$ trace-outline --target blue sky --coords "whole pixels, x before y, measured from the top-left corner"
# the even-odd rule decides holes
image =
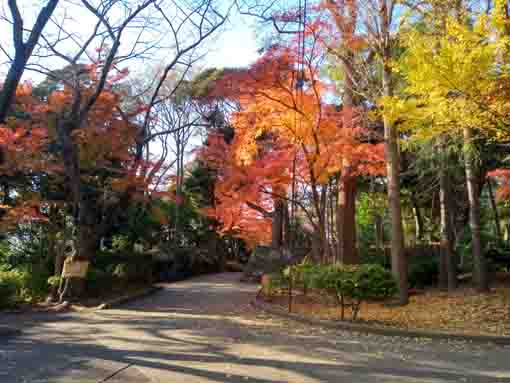
[[[258,58],[257,49],[257,41],[253,18],[240,15],[233,9],[230,19],[226,26],[220,31],[205,41],[200,48],[200,54],[207,53],[196,69],[207,67],[236,67],[247,66]],[[75,34],[87,33],[88,27],[94,24],[95,20],[90,14],[77,14],[75,9],[71,8],[67,15],[68,19],[66,26],[67,30]],[[19,0],[19,4],[27,25],[32,25],[37,11],[40,9],[40,4],[31,0]],[[165,62],[166,55],[162,50],[153,52],[152,58],[153,62],[148,61],[142,62],[132,62],[130,69],[134,72],[145,71],[146,65],[157,65],[158,61]],[[12,32],[8,23],[3,20],[0,24],[0,44],[12,53]],[[26,71],[23,80],[31,80],[36,83],[42,80],[46,76],[33,71]],[[6,73],[8,67],[6,56],[0,50],[0,80]],[[59,59],[46,59],[44,65],[48,68],[57,68],[67,64]],[[11,18],[7,7],[1,7],[0,14]],[[63,10],[59,8],[55,15],[57,19],[62,17]],[[129,37],[121,47],[130,47]],[[33,57],[31,62],[39,61]],[[55,29],[50,24],[49,29]],[[70,51],[76,51],[75,47]],[[161,52],[162,56],[158,57]]]

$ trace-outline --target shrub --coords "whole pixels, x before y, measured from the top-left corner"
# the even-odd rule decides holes
[[[439,273],[439,261],[438,257],[434,256],[417,256],[409,258],[408,275],[409,285],[414,288],[422,288],[428,286],[434,285],[437,281]]]
[[[48,283],[48,279],[52,274],[47,266],[43,264],[35,264],[22,267],[18,269],[22,272],[24,276],[23,281],[23,286],[25,293],[25,298],[35,299],[39,299],[45,297],[49,292],[50,287]]]
[[[113,276],[128,282],[150,282],[152,271],[152,261],[145,258],[140,257],[137,259],[133,259],[128,262],[120,263],[114,268],[113,272]]]
[[[17,286],[15,282],[11,279],[5,277],[5,273],[0,273],[0,308],[4,308],[9,307],[15,304],[17,300]]]
[[[342,308],[341,319],[344,319],[345,307],[352,307],[352,319],[356,321],[362,301],[387,298],[394,295],[397,291],[397,285],[390,272],[380,265],[374,264],[352,265],[305,265],[301,264],[287,268],[284,272],[284,276],[287,280],[293,282],[301,279],[307,286],[311,286],[324,292],[329,295],[334,297],[336,301]]]
[[[60,285],[62,278],[59,276],[53,276],[55,275],[51,276],[47,279],[47,284],[52,288],[56,288]]]
[[[11,307],[18,303],[22,302],[26,297],[27,295],[25,286],[27,277],[26,273],[22,271],[18,270],[0,270],[0,307],[4,308],[7,307]]]
[[[390,271],[387,270],[380,265],[364,264],[357,268],[355,272],[357,285],[353,296],[354,297],[364,300],[375,300],[384,299],[393,296],[397,291],[397,285]]]
[[[86,284],[88,292],[94,294],[98,293],[105,287],[110,287],[112,278],[111,274],[103,270],[93,267],[89,267],[86,277]]]

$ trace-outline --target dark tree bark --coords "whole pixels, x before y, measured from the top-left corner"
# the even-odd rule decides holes
[[[487,181],[487,186],[489,194],[489,198],[492,210],[493,210],[493,215],[495,227],[495,230],[497,238],[501,241],[503,238],[501,228],[501,222],[493,190],[492,186],[492,182],[490,178],[488,178]]]
[[[280,199],[276,199],[274,207],[274,211],[272,217],[272,241],[271,245],[274,250],[280,250],[282,246],[283,211],[284,205],[283,201]]]
[[[330,258],[330,245],[328,235],[328,231],[327,222],[328,224],[327,213],[328,192],[329,188],[328,185],[324,185],[321,190],[320,203],[320,210],[321,218],[319,221],[321,222],[320,229],[320,233],[322,245],[322,259],[323,263],[329,262]]]
[[[473,154],[473,133],[471,128],[463,128],[464,148],[464,156],[466,179],[468,193],[469,209],[469,224],[471,231],[473,262],[473,278],[479,292],[487,292],[489,289],[489,283],[487,262],[482,251],[481,228],[480,210],[479,187],[476,172],[476,166]]]
[[[384,116],[383,120],[385,145],[388,192],[388,207],[390,212],[391,228],[391,250],[392,272],[398,284],[399,290],[399,303],[403,305],[407,304],[409,300],[408,291],[408,280],[407,259],[404,246],[404,237],[402,221],[400,186],[400,163],[399,140],[397,129],[388,117]],[[393,59],[391,30],[395,9],[395,1],[378,0],[377,19],[380,25],[380,30],[374,37],[379,45],[378,51],[380,51],[382,68],[382,81],[383,95],[386,97],[392,97],[394,93],[393,74],[391,63]]]
[[[291,236],[290,219],[288,201],[284,200],[286,201],[283,201],[282,214],[282,245],[286,248],[290,248],[291,240]]]
[[[359,264],[359,255],[356,248],[356,221],[355,217],[356,211],[355,203],[356,197],[356,178],[347,178],[349,179],[339,181],[338,203],[337,212],[337,223],[338,241],[339,253],[338,258],[342,264]]]
[[[13,39],[15,52],[13,60],[10,66],[2,88],[0,92],[0,123],[4,122],[11,107],[15,100],[16,90],[19,84],[27,63],[31,56],[48,21],[51,17],[58,3],[58,0],[49,0],[46,6],[42,8],[28,37],[27,41],[23,40],[24,27],[24,21],[18,8],[16,0],[7,0],[12,16]]]
[[[385,146],[387,169],[388,191],[388,206],[390,211],[391,227],[391,254],[392,272],[398,283],[399,289],[399,300],[400,304],[404,305],[408,303],[408,279],[407,260],[404,247],[404,239],[402,221],[400,194],[400,161],[398,139],[398,135],[396,129],[391,123],[389,119],[385,117],[384,122]],[[390,64],[391,53],[387,47],[386,59],[384,63],[383,76],[383,88],[385,96],[391,97],[393,95],[392,74]]]
[[[442,157],[439,171],[440,183],[440,229],[441,234],[439,287],[442,289],[448,289],[448,291],[452,291],[456,288],[457,282],[456,264],[453,247],[453,233],[451,223],[451,203],[450,196],[451,194],[450,179],[448,172],[445,165],[448,161]],[[444,153],[443,148],[440,150]]]
[[[356,210],[355,206],[356,196],[356,179],[349,174],[349,163],[345,160],[341,175],[338,179],[337,190],[337,224],[338,246],[338,252],[337,256],[340,262],[346,264],[359,264],[359,258],[356,246]],[[354,109],[355,104],[354,99],[354,67],[354,53],[348,52],[342,61],[342,65],[345,78],[344,78],[342,102],[343,104],[343,129],[353,129]],[[354,33],[356,14],[353,10],[347,10],[347,27],[345,33],[350,36]]]

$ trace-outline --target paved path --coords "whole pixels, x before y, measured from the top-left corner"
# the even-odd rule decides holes
[[[255,383],[272,382],[343,382],[348,383],[379,382],[404,383],[451,382],[510,382],[510,349],[491,345],[479,345],[361,335],[307,327],[290,321],[280,320],[253,311],[248,302],[254,297],[256,287],[238,283],[239,274],[219,274],[167,285],[156,294],[118,310],[109,310],[91,314],[69,314],[58,316],[0,316],[0,324],[15,322],[26,329],[24,336],[0,340],[0,383],[90,383],[95,382],[140,383],[251,382]]]

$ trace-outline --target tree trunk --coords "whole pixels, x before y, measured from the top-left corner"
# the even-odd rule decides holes
[[[6,77],[2,88],[0,94],[0,122],[5,121],[12,104],[15,100],[16,90],[18,86],[26,64],[26,60],[23,53],[16,55],[13,62],[10,67]]]
[[[337,226],[339,249],[339,259],[341,263],[348,264],[359,264],[359,255],[356,246],[356,221],[355,217],[356,209],[355,205],[356,195],[356,179],[352,177],[345,179],[340,178],[338,185],[339,190],[338,195],[337,220]]]
[[[61,276],[64,260],[63,251],[63,246],[60,245],[64,240],[63,238],[59,238],[58,210],[55,204],[50,204],[49,211],[48,240],[48,251],[49,255],[54,261],[54,269],[53,276],[57,277]],[[50,292],[48,299],[51,301],[55,301],[58,296],[58,285],[53,285]]]
[[[98,248],[99,238],[97,229],[98,225],[96,218],[96,206],[95,201],[97,197],[94,192],[82,191],[83,186],[81,181],[77,146],[73,143],[72,134],[77,125],[77,121],[67,121],[63,120],[58,122],[57,127],[58,136],[62,146],[62,150],[63,162],[66,174],[66,181],[70,190],[71,200],[73,207],[73,213],[77,232],[76,243],[77,256],[82,260],[91,260]],[[73,299],[82,297],[85,292],[85,278],[71,278],[67,285],[65,296]]]
[[[381,215],[377,213],[376,213],[374,217],[375,240],[375,244],[377,253],[379,255],[384,255],[384,234],[383,219]]]
[[[417,242],[421,242],[423,238],[423,218],[418,204],[415,196],[414,193],[411,193],[411,201],[415,224],[415,230],[416,240]]]
[[[99,239],[97,232],[96,207],[93,200],[92,201],[93,196],[90,196],[86,193],[82,193],[82,197],[80,202],[79,215],[77,226],[76,248],[78,259],[82,261],[90,261],[94,256],[99,246]],[[66,296],[72,299],[82,298],[84,296],[86,289],[86,278],[70,278]]]
[[[469,209],[469,223],[471,231],[473,263],[473,278],[479,292],[487,292],[489,288],[488,272],[486,260],[482,252],[481,233],[480,204],[477,179],[476,174],[476,167],[473,152],[473,133],[471,128],[463,128],[464,144],[464,156],[466,179],[468,193]]]
[[[453,248],[453,244],[451,222],[450,181],[448,172],[444,164],[448,163],[446,158],[441,158],[440,170],[440,222],[441,234],[439,287],[442,289],[448,289],[448,291],[452,291],[456,288],[457,280],[456,265]],[[443,155],[444,155],[443,147],[440,148]]]
[[[400,195],[400,163],[397,131],[390,121],[388,117],[384,117],[384,129],[386,160],[388,191],[388,206],[390,211],[391,227],[391,254],[392,272],[398,284],[399,290],[399,300],[400,304],[404,305],[408,303],[408,278],[407,261],[404,246],[404,242]],[[383,74],[383,90],[385,96],[390,97],[393,95],[392,81],[392,74],[389,61],[391,57],[388,46],[387,51],[385,56]]]
[[[285,199],[283,202],[282,211],[282,244],[285,248],[289,249],[292,241],[291,238],[291,231],[290,222],[289,207],[288,203]]]
[[[283,215],[283,201],[280,199],[276,199],[275,202],[273,215],[272,220],[272,248],[276,250],[280,250],[282,243],[282,237]]]
[[[495,232],[498,239],[500,242],[503,238],[501,228],[501,223],[499,214],[492,186],[492,182],[490,178],[487,179],[487,184],[489,195],[489,196],[491,207],[493,211],[493,215],[495,227]]]
[[[322,262],[327,263],[330,258],[329,250],[330,251],[327,228],[327,203],[328,185],[324,185],[321,190],[320,203],[320,213],[322,218],[319,220],[320,228],[320,234],[322,245]]]
[[[336,197],[338,193],[335,186],[331,183],[331,187],[328,200],[328,225],[331,237],[332,246],[331,251],[331,263],[337,263],[338,261],[339,247],[337,239],[338,237],[337,229],[335,223],[336,201]]]
[[[338,179],[337,188],[337,214],[338,258],[342,264],[359,264],[359,258],[356,247],[356,211],[355,207],[356,193],[356,178],[352,177],[350,173],[350,165],[348,161],[344,159],[341,175]],[[354,54],[348,51],[345,58],[342,62],[344,74],[344,79],[342,100],[343,108],[343,125],[342,129],[351,130],[354,128],[354,94],[353,90],[354,84],[354,70],[353,66],[354,60]],[[350,9],[347,13],[348,22],[353,22],[357,14]],[[349,30],[346,31],[347,34],[354,34],[354,23]]]
[[[4,122],[12,105],[15,101],[16,91],[28,61],[48,21],[51,17],[58,3],[58,0],[50,0],[40,11],[28,37],[27,41],[23,42],[24,29],[23,20],[19,14],[20,19],[13,15],[13,28],[14,46],[15,50],[14,55],[14,59],[3,82],[3,86],[0,92],[0,123]],[[11,7],[11,13],[16,13],[17,9],[14,12]],[[19,32],[19,41],[16,36]],[[16,2],[14,2],[15,7],[17,8]]]
[[[80,200],[80,190],[81,184],[79,164],[78,154],[78,150],[72,139],[72,133],[75,127],[74,123],[71,121],[60,120],[57,124],[57,132],[59,140],[62,146],[62,154],[67,186],[73,208],[73,215],[75,219],[77,219]]]

